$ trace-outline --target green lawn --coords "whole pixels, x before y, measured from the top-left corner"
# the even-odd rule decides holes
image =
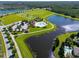
[[[4,43],[3,38],[0,32],[0,50],[1,48],[0,53],[0,58],[2,58],[5,54],[6,56],[6,52]]]
[[[25,19],[21,17],[16,14],[10,14],[12,15],[5,16],[1,18],[0,17],[0,21],[1,19],[2,21],[5,25],[10,24],[17,21],[19,21]]]
[[[44,18],[46,18],[48,16],[53,14],[54,13],[47,10],[41,9],[33,9],[31,10],[27,10],[23,13],[13,14],[5,16],[1,18],[0,19],[5,25],[10,24],[17,21],[26,20],[30,20],[28,21],[33,20],[37,17]]]
[[[58,52],[60,47],[63,41],[64,42],[66,39],[67,38],[72,34],[76,34],[78,32],[71,32],[69,33],[68,33],[57,36],[59,39],[59,46],[55,49],[54,53],[57,58],[59,57]]]
[[[43,9],[34,9],[26,11],[26,14],[30,15],[28,14],[39,17],[44,19],[45,18],[48,16],[52,15],[54,13],[47,10]]]

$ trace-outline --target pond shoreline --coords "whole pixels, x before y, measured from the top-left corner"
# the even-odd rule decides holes
[[[60,24],[57,23],[55,23],[53,21],[52,22],[49,20],[49,17],[53,17],[54,15],[53,16],[49,16],[48,19],[49,22],[54,23],[58,28],[54,32],[51,31],[49,34],[44,34],[47,35],[47,36],[45,36],[43,40],[49,37],[46,37],[50,35],[51,38],[54,38],[50,40],[54,40],[58,35],[64,34],[69,32],[76,32],[76,31],[69,31],[67,32],[67,31],[66,32],[64,27],[62,27],[62,23],[63,23],[64,25],[69,25],[68,21],[70,21],[71,24],[77,23],[77,21],[76,20],[71,20],[71,19],[69,19],[67,20],[67,24],[66,23],[64,24],[64,22],[61,23],[61,22],[60,22]],[[31,37],[28,39],[29,40],[29,42],[32,42],[32,45],[33,45],[33,41],[32,41],[32,38],[33,40],[35,39],[35,40],[40,40],[39,38],[41,38],[42,39],[43,38],[43,35],[40,35],[40,37],[39,38],[34,36],[33,37]],[[54,52],[49,52],[49,55]],[[43,55],[43,57],[48,57]],[[50,46],[51,48],[49,50],[51,50],[52,47]],[[62,20],[64,21],[63,19],[64,19],[64,16]],[[54,20],[54,19],[51,19],[51,20]],[[44,46],[41,46],[41,48]],[[43,52],[41,52],[41,55]],[[43,43],[40,43],[43,44]],[[67,18],[65,20],[66,20]],[[59,21],[57,20],[59,22]],[[60,20],[60,21],[62,21]],[[46,40],[45,41],[46,42]],[[61,17],[61,16],[60,17]],[[59,18],[58,18],[59,19]],[[66,22],[66,21],[65,21]],[[75,21],[75,22],[74,21]],[[72,23],[73,22],[73,23]],[[79,23],[79,22],[78,23]],[[34,42],[35,42],[35,41]],[[37,41],[36,41],[37,42]],[[51,43],[52,44],[52,43]],[[31,46],[31,45],[30,45]],[[46,46],[46,45],[45,45]],[[33,47],[32,47],[33,48]],[[49,56],[48,56],[49,57]],[[51,56],[50,57],[51,57]]]

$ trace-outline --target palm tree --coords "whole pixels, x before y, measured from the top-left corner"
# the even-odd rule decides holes
[[[75,35],[76,34],[73,34],[69,37],[72,39],[74,39]]]
[[[79,37],[79,33],[78,32],[76,36]]]
[[[12,42],[9,44],[12,46],[14,46],[14,43]]]
[[[17,52],[15,48],[13,48],[12,53],[15,54]]]

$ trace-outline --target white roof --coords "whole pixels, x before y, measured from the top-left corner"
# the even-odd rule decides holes
[[[19,22],[15,22],[15,24],[16,25],[12,26],[12,30],[14,31],[16,31],[14,30],[19,31],[19,29],[17,29],[17,26],[21,26],[20,25],[22,26],[20,27],[20,31],[22,31],[22,29],[23,29],[27,30],[28,28],[28,23],[24,22],[23,21],[24,25],[22,25],[21,24],[21,22],[20,20]]]
[[[79,47],[74,47],[74,54],[78,56],[79,56]]]
[[[64,46],[64,55],[66,56],[68,54],[72,54],[72,47],[71,50],[68,46]]]
[[[19,31],[19,29],[16,29],[16,31]]]
[[[40,27],[45,27],[47,24],[45,22],[41,21],[42,22],[35,22],[35,26]]]
[[[28,28],[28,24],[24,24],[24,25],[20,27],[23,29],[27,29]]]
[[[17,25],[15,25],[12,27],[13,31],[17,28]]]

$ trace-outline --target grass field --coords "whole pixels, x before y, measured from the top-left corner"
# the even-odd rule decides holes
[[[58,52],[60,47],[63,42],[65,42],[66,38],[67,38],[72,34],[76,34],[78,32],[72,32],[64,34],[58,36],[59,40],[59,46],[55,49],[54,53],[57,58],[59,58]]]
[[[48,11],[44,9],[34,9],[26,11],[26,14],[28,14],[39,17],[44,19],[45,18],[48,16],[52,15],[54,13],[49,11]]]
[[[3,58],[6,53],[4,42],[2,36],[0,32],[0,58]]]
[[[53,14],[53,13],[47,10],[41,9],[31,9],[33,10],[28,10],[23,13],[13,14],[5,16],[1,18],[0,19],[5,25],[10,24],[17,21],[26,20],[30,20],[28,21],[35,19],[36,17],[45,18],[48,16]]]
[[[16,14],[10,14],[12,15],[5,16],[1,18],[0,19],[1,21],[2,19],[3,24],[8,25],[6,24],[10,24],[17,21],[19,21],[25,19],[21,17]]]

